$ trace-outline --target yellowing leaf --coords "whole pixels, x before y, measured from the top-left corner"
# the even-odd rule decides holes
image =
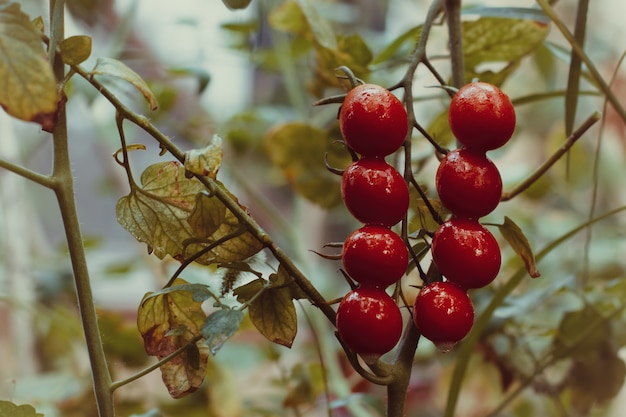
[[[139,91],[140,91],[149,104],[150,109],[154,111],[158,108],[158,103],[156,97],[147,84],[137,73],[122,62],[114,59],[101,57],[97,61],[96,65],[91,72],[92,75],[100,75],[109,76],[121,79],[129,83]]]
[[[351,161],[346,151],[343,156],[338,156],[339,145],[332,143],[326,132],[307,124],[295,122],[278,126],[271,130],[265,138],[265,148],[270,158],[283,172],[287,180],[292,186],[296,192],[311,201],[323,207],[328,208],[341,204],[340,183],[341,177],[328,172],[324,165],[324,156],[326,152],[336,155],[330,162],[344,167]]]
[[[40,413],[37,413],[34,407],[28,404],[18,405],[9,401],[0,400],[0,417],[43,417],[44,415]]]
[[[59,46],[63,62],[68,65],[78,65],[88,59],[91,53],[92,43],[91,37],[87,36],[74,36],[67,38],[60,42]]]
[[[42,42],[42,35],[32,23],[27,15],[22,12],[18,3],[0,3],[0,104],[8,114],[25,121],[32,121],[40,124],[45,131],[52,131],[55,123],[55,115],[59,98],[54,75],[45,55]]]
[[[193,235],[202,238],[207,238],[213,235],[225,221],[226,217],[226,208],[223,203],[216,198],[210,196],[204,193],[201,193],[196,196],[196,203],[193,210],[188,217],[188,222],[193,231]]]
[[[214,135],[211,143],[202,149],[196,150],[190,150],[185,153],[185,158],[184,165],[187,170],[192,173],[203,176],[208,176],[215,179],[220,168],[223,154],[222,144],[222,140],[218,135]]]
[[[536,267],[535,257],[529,242],[521,229],[509,218],[505,216],[504,222],[502,225],[498,225],[500,231],[505,238],[509,243],[514,251],[518,254],[524,263],[524,264],[529,275],[533,278],[537,278],[541,275]]]
[[[185,256],[193,254],[205,249],[209,246],[213,246],[210,250],[196,260],[196,262],[204,264],[221,263],[225,263],[247,259],[258,252],[263,249],[262,243],[253,236],[250,232],[246,231],[235,216],[230,210],[226,210],[224,219],[217,230],[208,238],[188,244],[185,249]]]
[[[247,232],[234,215],[217,197],[205,194],[205,187],[196,178],[187,178],[185,174],[186,170],[176,162],[164,162],[149,166],[141,175],[141,187],[131,183],[131,193],[119,199],[117,205],[118,222],[139,241],[145,242],[153,253],[161,259],[168,255],[182,261],[211,245],[215,247],[194,261],[205,264],[238,261],[248,258],[261,250],[263,246],[251,233]],[[231,195],[232,199],[236,202],[236,197]]]
[[[137,326],[143,338],[146,351],[149,355],[162,359],[187,344],[200,333],[206,317],[201,307],[202,303],[193,300],[191,292],[185,291],[177,291],[150,297],[150,293],[146,294],[138,310]],[[161,366],[162,378],[172,398],[179,398],[195,391],[201,386],[205,376],[209,352],[201,343],[197,342],[185,352]],[[187,282],[178,278],[174,284],[182,285]]]
[[[147,243],[156,256],[162,259],[168,254],[178,259],[183,251],[183,241],[193,236],[193,232],[187,220],[195,205],[196,195],[205,189],[199,181],[186,178],[184,168],[175,162],[165,162],[151,165],[142,173],[141,180],[142,188],[133,187],[129,195],[119,199],[116,207],[118,222],[135,237],[138,241]]]
[[[293,292],[289,275],[284,271],[279,270],[279,274],[271,274],[269,283],[262,279],[258,279],[238,288],[234,292],[240,302],[252,301],[248,308],[250,319],[262,335],[272,342],[286,346],[290,348],[297,333],[297,319],[295,307],[293,303]]]

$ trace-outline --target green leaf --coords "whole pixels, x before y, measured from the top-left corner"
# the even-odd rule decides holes
[[[535,21],[522,19],[511,19],[492,17],[485,17],[474,21],[463,21],[463,29],[464,55],[466,68],[471,71],[476,71],[476,67],[480,64],[498,62],[512,64],[518,62],[525,56],[529,54],[539,47],[549,32],[549,25]]]
[[[542,274],[537,270],[535,256],[528,240],[521,229],[509,218],[505,216],[503,225],[497,225],[501,233],[522,260],[528,273],[533,278],[537,278]]]
[[[374,65],[382,63],[389,60],[397,55],[401,49],[408,43],[412,46],[416,44],[422,32],[422,24],[409,29],[400,35],[389,44],[373,58],[372,63]]]
[[[270,285],[258,295],[248,307],[250,319],[260,333],[270,341],[290,348],[297,333],[297,319],[295,307],[292,300],[292,292],[290,287],[283,280],[280,275],[275,274],[270,275]]]
[[[91,72],[92,75],[100,75],[114,77],[125,81],[129,83],[141,93],[147,101],[151,110],[155,111],[158,107],[158,103],[156,97],[142,78],[133,70],[121,61],[110,58],[100,57],[97,61],[96,65]]]
[[[207,176],[213,179],[215,179],[220,168],[223,155],[222,140],[218,135],[214,135],[211,141],[211,143],[202,149],[196,149],[185,152],[184,166],[186,170],[196,175]]]
[[[9,401],[0,400],[0,417],[43,417],[44,415],[40,413],[37,413],[34,407],[28,404],[18,405]]]
[[[444,147],[454,147],[453,143],[455,139],[450,128],[448,118],[448,111],[449,110],[445,109],[436,116],[431,122],[427,129],[428,132],[433,139],[440,145]]]
[[[21,120],[39,123],[45,131],[52,131],[55,123],[55,117],[59,95],[57,91],[56,81],[43,49],[42,34],[31,22],[28,16],[22,12],[18,3],[12,3],[8,4],[3,2],[0,6],[0,104],[8,114]]]
[[[553,354],[556,356],[562,356],[585,357],[593,352],[603,343],[609,339],[611,332],[610,322],[592,307],[586,307],[581,310],[567,312],[562,317],[553,342]]]
[[[492,7],[479,6],[475,7],[470,7],[462,9],[461,14],[464,15],[478,15],[484,17],[496,17],[512,19],[526,19],[544,23],[550,23],[551,21],[549,17],[541,10],[537,8],[517,7]]]
[[[194,301],[189,291],[177,291],[166,294],[150,297],[151,293],[146,294],[139,307],[137,319],[137,326],[143,338],[146,351],[149,355],[162,359],[190,342],[196,335],[200,335],[206,316],[202,308],[202,302]],[[197,390],[201,385],[205,376],[209,353],[207,348],[199,345],[197,349],[188,350],[160,367],[164,384],[173,398],[180,398]],[[185,280],[177,279],[174,284],[179,285],[186,284]]]
[[[318,44],[325,48],[334,49],[337,47],[336,38],[331,26],[326,19],[322,18],[315,7],[316,2],[309,0],[296,0],[298,5],[299,5],[313,35]]]
[[[204,284],[194,284],[184,283],[169,286],[157,291],[152,292],[144,297],[143,301],[159,296],[165,295],[177,292],[184,291],[191,293],[193,301],[198,302],[203,302],[210,298],[214,298],[214,294],[210,290],[208,286]]]
[[[215,355],[217,352],[229,338],[233,336],[239,329],[244,316],[243,312],[239,310],[229,309],[222,309],[217,311],[216,311],[208,316],[202,328],[202,333],[212,354]]]
[[[59,47],[63,62],[68,65],[78,65],[88,59],[91,53],[92,45],[92,39],[88,36],[73,36],[65,39],[60,42]]]
[[[284,2],[270,13],[268,20],[270,24],[274,29],[299,35],[310,37],[310,28],[306,17],[299,4],[294,0],[289,0]]]
[[[281,169],[287,180],[298,194],[319,205],[326,208],[334,207],[341,204],[340,183],[340,177],[330,173],[324,168],[324,154],[329,151],[329,163],[334,166],[347,166],[350,160],[347,151],[339,157],[339,146],[333,146],[326,132],[305,123],[294,122],[280,125],[269,131],[265,138],[265,145],[266,151],[274,164]]]

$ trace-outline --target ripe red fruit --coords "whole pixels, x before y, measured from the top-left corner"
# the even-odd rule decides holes
[[[501,253],[497,240],[487,229],[475,220],[454,218],[441,224],[433,236],[432,245],[432,252],[433,260],[441,273],[448,280],[465,289],[480,288],[486,286],[494,280],[500,270],[501,262]]]
[[[342,259],[344,267],[348,275],[363,286],[384,288],[398,281],[404,274],[408,265],[408,250],[402,238],[384,226],[366,225],[350,234],[345,241],[342,250]]]
[[[342,341],[353,351],[359,354],[367,361],[373,361],[393,348],[399,340],[402,332],[402,316],[399,308],[391,297],[382,290],[373,288],[358,288],[345,295],[338,307],[336,318],[336,327]]]
[[[380,158],[362,158],[346,168],[343,174],[341,185],[341,191],[344,203],[352,215],[362,223],[382,225],[390,227],[401,221],[407,212],[409,204],[409,192],[407,184],[397,170]]]
[[[388,90],[380,86],[372,84],[364,84],[355,87],[347,93],[340,110],[339,118],[341,133],[347,145],[362,156],[383,157],[396,151],[403,143],[408,131],[408,123],[407,114],[400,100]]]
[[[421,335],[433,342],[441,351],[446,352],[469,333],[473,324],[474,316],[474,309],[471,300],[466,292],[458,286],[449,282],[434,282],[422,288],[417,297],[414,304],[413,319]]]
[[[448,117],[451,130],[460,143],[469,149],[485,152],[503,146],[511,137],[515,129],[516,117],[514,108],[508,96],[496,86],[483,82],[472,82],[460,88],[451,100]]]
[[[483,153],[462,148],[450,151],[441,162],[436,173],[436,189],[442,204],[456,216],[476,219],[486,215],[493,211],[499,203],[502,191],[502,182],[500,174],[494,163]]]

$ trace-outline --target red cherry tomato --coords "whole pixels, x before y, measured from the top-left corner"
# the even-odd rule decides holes
[[[413,314],[414,322],[422,336],[430,340],[442,351],[448,351],[468,334],[473,325],[474,315],[473,305],[467,293],[455,284],[447,282],[434,282],[422,288],[415,300]]]
[[[455,283],[465,289],[481,288],[492,282],[498,274],[501,264],[501,253],[497,240],[487,229],[475,220],[453,218],[441,224],[433,236],[432,245],[432,252],[433,260],[441,273],[447,280]]]
[[[408,131],[408,123],[407,114],[400,100],[388,90],[380,86],[372,84],[364,84],[355,87],[349,91],[342,104],[339,116],[340,128],[346,144],[356,152],[364,156],[375,157],[383,157],[396,151],[403,143]]]
[[[510,139],[514,131],[516,122],[516,116],[514,108],[508,96],[496,86],[483,82],[472,82],[460,88],[451,101],[448,116],[450,127],[457,140],[466,148],[484,152],[501,147]]]
[[[436,190],[443,205],[457,217],[472,218],[476,219],[492,212],[498,205],[502,192],[502,182],[500,174],[494,163],[483,153],[461,148],[449,152],[441,162],[436,173]]]
[[[391,297],[381,289],[371,288],[358,288],[345,295],[338,307],[336,319],[337,330],[342,341],[353,351],[369,361],[373,361],[383,354],[391,350],[399,341],[402,331],[402,316],[399,308]]]
[[[402,238],[384,226],[366,225],[350,234],[344,243],[342,251],[342,259],[344,267],[348,275],[363,286],[384,288],[398,281],[405,274],[408,264],[408,250]]]
[[[363,158],[351,164],[344,172],[341,184],[341,193],[346,207],[355,218],[364,224],[376,224],[391,227],[400,221],[406,214],[409,204],[409,195],[408,186],[398,171],[382,159],[374,158]]]

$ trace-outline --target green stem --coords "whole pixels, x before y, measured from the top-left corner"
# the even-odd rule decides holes
[[[584,63],[586,65],[589,72],[603,93],[624,122],[626,123],[626,111],[618,99],[593,63],[585,53],[580,45],[576,40],[573,34],[568,29],[562,20],[559,19],[554,10],[545,0],[536,0],[539,5],[552,21],[569,43],[571,46],[573,51]]]
[[[91,286],[88,269],[75,202],[68,141],[67,122],[64,102],[60,101],[59,106],[58,118],[53,132],[53,142],[54,146],[53,159],[52,187],[55,193],[61,214],[73,273],[80,316],[91,367],[96,402],[99,417],[114,417],[115,413],[111,383],[111,378],[103,348]],[[51,0],[50,7],[52,11],[51,22],[54,38],[58,40],[64,39],[63,1]],[[64,80],[64,65],[59,56],[55,56],[51,48],[51,60],[57,80]]]
[[[546,173],[577,141],[581,136],[599,120],[601,116],[599,112],[595,112],[585,120],[578,129],[577,129],[571,134],[560,148],[552,155],[527,178],[513,189],[507,192],[502,193],[501,201],[506,201],[510,200],[521,193],[526,190]]]
[[[459,88],[465,84],[464,60],[462,36],[462,27],[460,14],[461,8],[461,0],[446,0],[445,4],[445,8],[448,30],[452,72],[451,76],[452,80],[452,86]]]

